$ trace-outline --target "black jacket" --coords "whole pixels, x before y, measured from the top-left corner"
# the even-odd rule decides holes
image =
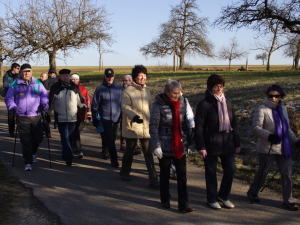
[[[155,97],[155,101],[152,105],[150,116],[150,125],[149,130],[151,138],[151,142],[153,149],[161,148],[164,156],[173,156],[172,147],[172,136],[173,116],[172,107],[170,101],[166,99],[165,93],[161,93]],[[188,146],[188,135],[189,129],[187,120],[186,115],[186,104],[184,98],[180,96],[180,111],[181,131],[183,139],[184,149],[184,154],[187,154]]]
[[[235,148],[240,147],[240,140],[238,132],[237,123],[235,115],[232,107],[232,103],[228,100],[226,100],[228,112],[229,119],[233,130],[228,132],[223,131],[219,133],[219,121],[217,101],[213,94],[207,90],[205,93],[205,98],[198,103],[196,111],[195,120],[195,141],[197,150],[206,150],[208,155],[225,155],[230,154],[235,152]]]
[[[43,83],[46,90],[49,91],[50,91],[52,85],[58,82],[59,80],[60,79],[56,76],[57,77],[51,77],[49,76],[47,80],[46,79],[44,83]]]

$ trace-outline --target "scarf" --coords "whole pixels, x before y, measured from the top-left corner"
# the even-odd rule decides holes
[[[183,155],[184,152],[183,139],[181,131],[180,111],[180,101],[174,101],[168,98],[168,97],[166,98],[170,101],[172,108],[173,116],[172,135],[172,149],[173,155],[175,159],[181,159]]]
[[[215,95],[213,96],[217,99],[218,107],[219,125],[219,132],[224,131],[228,132],[232,130],[233,130],[231,126],[228,114],[227,104],[226,103],[226,99],[224,93],[220,96]]]
[[[61,84],[64,89],[69,89],[70,85],[70,83],[69,82],[65,82],[61,80]]]
[[[282,107],[280,106],[275,107],[277,108],[272,108],[272,112],[275,124],[276,133],[278,136],[280,140],[280,144],[282,141],[283,156],[284,154],[285,159],[288,159],[292,157],[293,155],[292,149],[290,144],[289,135],[289,128],[288,123],[286,119],[283,114]]]

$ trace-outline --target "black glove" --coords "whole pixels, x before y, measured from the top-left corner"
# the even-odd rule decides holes
[[[296,148],[300,148],[300,140],[296,142],[295,145]]]
[[[99,124],[99,120],[95,119],[93,119],[92,123],[93,121],[93,126],[97,128]]]
[[[268,141],[272,143],[270,144],[279,144],[280,142],[280,140],[277,134],[270,134],[268,137]]]
[[[133,117],[132,122],[135,122],[139,124],[143,123],[143,119],[140,119],[140,116],[137,115]]]

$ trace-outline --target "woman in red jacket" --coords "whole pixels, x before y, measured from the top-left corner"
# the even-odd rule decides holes
[[[78,157],[79,159],[83,158],[82,148],[81,147],[81,143],[80,134],[84,126],[84,120],[87,119],[91,120],[90,104],[91,106],[91,99],[87,90],[87,89],[79,84],[79,75],[74,73],[74,74],[71,75],[71,79],[74,83],[78,85],[81,94],[84,99],[84,103],[86,106],[86,108],[80,109],[79,107],[77,115],[77,120],[74,135],[74,139],[72,145],[72,149],[74,153],[78,153]]]

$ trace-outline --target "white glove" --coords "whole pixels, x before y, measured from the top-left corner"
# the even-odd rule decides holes
[[[160,160],[163,156],[162,149],[160,148],[156,148],[154,151],[154,155],[156,155]]]

